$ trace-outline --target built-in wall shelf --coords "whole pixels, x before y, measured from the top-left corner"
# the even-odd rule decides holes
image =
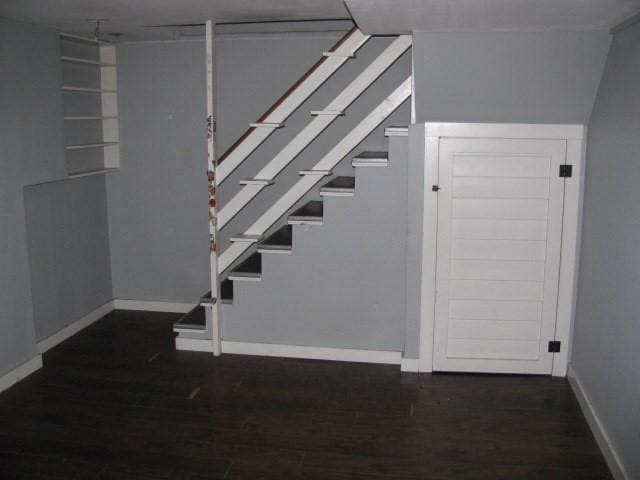
[[[65,148],[67,150],[78,150],[87,149],[100,148],[114,145],[118,145],[118,142],[105,142],[101,143],[78,144],[74,145],[66,145]]]
[[[72,179],[75,178],[79,178],[88,176],[106,174],[115,172],[119,170],[118,168],[110,168],[106,169],[102,169],[92,170],[74,173],[69,175],[68,177]]]
[[[74,34],[60,33],[60,62],[62,74],[61,92],[64,114],[66,165],[68,177],[73,178],[109,173],[118,169],[120,165],[117,93],[117,74],[116,47],[110,42]]]
[[[110,42],[98,39],[83,36],[69,33],[60,32],[59,35],[61,39],[71,41],[90,44],[97,45],[108,46],[112,45]]]
[[[119,117],[113,116],[66,116],[65,115],[64,120],[68,121],[72,121],[99,120],[116,119]]]
[[[66,92],[91,93],[98,94],[104,94],[102,93],[113,94],[118,92],[113,89],[107,89],[88,87],[75,86],[71,86],[63,85],[62,90]]]
[[[83,58],[68,56],[61,56],[61,60],[64,62],[97,67],[115,67],[115,64],[106,62],[102,62]]]

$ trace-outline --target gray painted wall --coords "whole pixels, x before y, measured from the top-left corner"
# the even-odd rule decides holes
[[[640,232],[640,24],[615,35],[589,126],[581,264],[573,353],[571,363],[627,470],[629,478],[640,478],[640,367],[640,319],[638,299],[640,288],[640,256],[638,249]]]
[[[104,180],[96,178],[71,181],[58,181],[66,178],[65,162],[59,41],[56,31],[0,18],[0,171],[0,269],[2,283],[0,293],[0,375],[36,355],[36,341],[44,338],[76,320],[111,297],[110,281],[107,274],[109,266]]]
[[[72,180],[35,185],[24,189],[28,247],[36,338],[39,342],[113,298],[111,280],[105,180],[101,175]]]
[[[415,32],[414,40],[417,122],[433,121],[476,122],[587,123],[589,118],[611,37],[604,31],[591,32],[471,33],[437,33]]]
[[[107,176],[108,209],[114,298],[183,302],[195,302],[208,288],[208,250],[206,154],[203,130],[205,114],[205,88],[204,41],[124,44],[117,47],[121,170]]]
[[[349,174],[356,176],[356,192],[354,197],[324,197],[324,225],[311,226],[293,225],[292,254],[262,254],[262,282],[234,281],[234,300],[232,305],[223,305],[222,339],[234,341],[393,351],[403,351],[405,340],[405,258],[407,235],[407,194],[405,188],[393,188],[403,185],[407,180],[406,139],[392,139],[389,167],[350,167]]]
[[[0,269],[2,282],[0,291],[0,375],[33,357],[36,352],[26,235],[26,226],[22,188],[24,184],[64,176],[64,168],[58,64],[57,37],[53,31],[38,28],[25,24],[0,19],[0,159]]]

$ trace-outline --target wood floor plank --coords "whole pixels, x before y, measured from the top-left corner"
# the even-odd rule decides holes
[[[201,480],[206,479],[405,480],[562,479],[599,480],[611,477],[566,379],[508,375],[402,374],[396,366],[226,355],[216,358],[206,353],[174,351],[172,326],[178,314],[115,311],[45,354],[43,368],[0,395],[0,479],[77,479]]]

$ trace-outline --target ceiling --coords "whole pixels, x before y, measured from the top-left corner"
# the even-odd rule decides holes
[[[609,29],[640,11],[640,0],[343,0],[248,0],[0,0],[0,16],[21,20],[75,33],[91,34],[95,26],[86,19],[103,19],[101,30],[107,39],[110,34],[123,33],[125,39],[147,39],[180,38],[202,35],[202,27],[166,27],[178,24],[200,24],[210,17],[221,23],[276,22],[285,21],[353,19],[366,34],[395,34],[416,31],[520,31],[558,29],[569,30],[592,29]],[[298,24],[301,30],[317,29],[318,25]]]
[[[413,31],[518,31],[610,29],[640,11],[640,0],[344,0],[360,29],[369,34],[406,33]]]
[[[151,26],[202,23],[207,19],[215,18],[217,22],[230,23],[281,21],[349,19],[350,16],[342,0],[54,0],[0,0],[0,16],[48,26],[64,31],[88,34],[93,32],[95,26],[86,19],[106,19],[101,26],[101,31],[105,33],[123,33],[130,37],[146,38],[152,36],[163,38],[176,32],[162,28],[155,28]]]

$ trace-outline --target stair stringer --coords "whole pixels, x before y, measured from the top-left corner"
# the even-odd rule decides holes
[[[291,255],[263,254],[262,259],[262,283],[236,282],[233,305],[223,305],[222,339],[228,341],[392,351],[403,351],[405,340],[407,204],[407,159],[391,158],[387,168],[355,167],[356,193],[354,197],[324,197],[324,224],[320,226],[293,226],[293,247]]]

